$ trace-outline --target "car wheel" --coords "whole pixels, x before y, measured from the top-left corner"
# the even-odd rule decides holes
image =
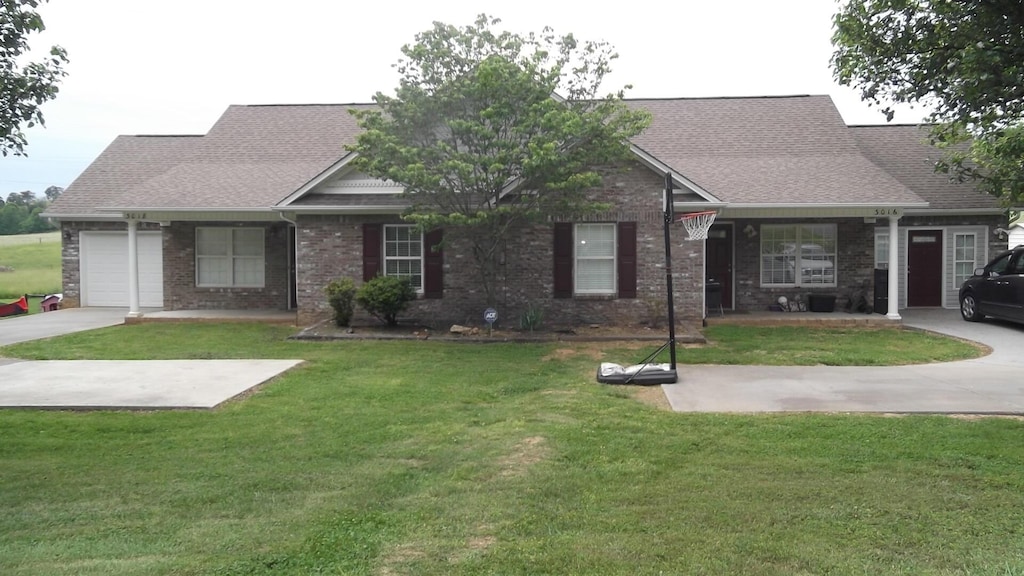
[[[973,294],[968,293],[963,296],[961,300],[960,307],[961,314],[964,320],[971,322],[977,322],[984,319],[984,315],[979,312],[977,302]]]

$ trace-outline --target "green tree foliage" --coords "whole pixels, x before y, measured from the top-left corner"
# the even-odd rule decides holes
[[[1011,205],[1019,205],[1024,195],[1024,5],[1017,0],[848,0],[835,17],[833,69],[838,82],[860,89],[862,100],[881,107],[891,121],[893,103],[918,104],[934,111],[926,119],[934,124],[932,142],[946,149],[946,156],[935,167],[961,181],[975,180],[982,189]]]
[[[494,303],[499,249],[510,228],[548,214],[582,214],[597,207],[586,199],[585,191],[601,183],[598,167],[611,165],[628,155],[628,139],[642,132],[650,122],[647,112],[630,110],[622,101],[623,91],[601,96],[601,84],[616,56],[605,42],[578,42],[572,35],[558,36],[546,27],[541,34],[520,35],[492,30],[500,21],[481,14],[473,25],[461,28],[441,23],[415,37],[415,43],[402,47],[403,57],[396,66],[401,78],[394,97],[378,93],[373,97],[380,109],[355,112],[363,131],[351,150],[358,152],[357,167],[370,175],[402,184],[413,208],[404,216],[424,230],[444,228],[446,243],[461,239],[468,241],[488,303]]]
[[[51,47],[46,58],[24,64],[19,61],[29,50],[27,38],[30,34],[43,31],[45,27],[42,19],[35,10],[43,0],[0,0],[0,155],[23,155],[27,141],[22,129],[45,124],[40,108],[42,104],[54,98],[58,91],[57,85],[66,74],[62,66],[68,62],[66,51],[58,46]]]
[[[11,235],[44,232],[56,229],[57,228],[40,216],[50,203],[45,199],[37,199],[32,191],[23,191],[9,194],[5,202],[0,201],[0,235]]]

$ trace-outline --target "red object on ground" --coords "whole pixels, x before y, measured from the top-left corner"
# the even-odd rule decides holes
[[[54,311],[59,310],[59,306],[63,296],[59,294],[50,294],[45,296],[43,300],[40,303],[41,312]]]
[[[28,311],[28,302],[26,297],[22,296],[19,300],[6,304],[0,304],[0,317],[14,316],[20,314],[26,314]]]

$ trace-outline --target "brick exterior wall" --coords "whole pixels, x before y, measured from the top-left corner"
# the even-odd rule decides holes
[[[526,225],[511,231],[496,282],[497,290],[495,307],[499,314],[499,325],[518,328],[520,316],[530,307],[541,308],[545,327],[601,324],[665,326],[666,310],[662,203],[664,180],[641,165],[630,165],[623,169],[606,171],[603,185],[590,192],[591,199],[611,205],[607,212],[587,216],[586,222],[637,222],[637,298],[579,296],[568,299],[553,299],[553,223]],[[362,284],[362,224],[368,222],[401,222],[397,217],[389,220],[371,216],[300,216],[297,221],[298,281],[297,291],[300,323],[309,324],[332,315],[323,293],[324,286],[333,279],[347,277]],[[487,303],[467,242],[446,236],[444,251],[444,294],[442,299],[418,299],[405,316],[440,330],[453,323],[480,326]],[[703,267],[702,243],[683,242],[685,234],[680,225],[673,225],[673,278],[677,319],[680,324],[700,325],[702,298],[699,289]],[[356,321],[366,319],[357,314]]]
[[[168,310],[190,310],[211,309],[234,310],[251,309],[288,310],[289,276],[288,272],[289,252],[288,225],[282,222],[270,223],[255,222],[245,223],[219,222],[174,222],[163,229],[164,308]],[[265,265],[264,274],[264,284],[262,288],[196,287],[196,267],[195,249],[196,227],[229,227],[262,228],[264,232]]]
[[[874,263],[874,224],[865,224],[862,218],[848,219],[787,219],[735,220],[734,275],[735,296],[734,307],[737,311],[767,311],[782,295],[791,300],[799,298],[806,303],[808,295],[823,294],[838,296],[837,305],[840,299],[855,289],[867,289],[869,302],[871,301]],[[837,287],[762,287],[760,275],[761,226],[767,224],[809,224],[836,223],[837,244],[836,269]],[[740,232],[749,224],[760,233],[751,238]]]
[[[806,303],[807,296],[813,294],[837,295],[837,307],[841,307],[855,290],[865,290],[868,302],[872,304],[874,293],[874,237],[876,229],[886,226],[882,219],[877,223],[865,223],[862,218],[847,219],[793,219],[733,220],[735,233],[734,261],[735,311],[765,311],[782,296],[792,299],[799,296]],[[759,231],[762,224],[805,224],[809,223],[835,223],[837,227],[837,287],[762,287],[760,281],[760,234],[749,239],[742,231],[749,224]],[[1005,226],[1005,216],[942,216],[922,217],[902,217],[899,222],[900,227],[937,227],[976,225],[987,226],[990,231],[999,226]],[[990,234],[987,241],[990,256],[1005,248],[1005,242]]]
[[[637,298],[578,296],[566,299],[553,299],[553,222],[525,225],[510,234],[496,282],[499,325],[518,328],[520,316],[530,307],[541,309],[545,327],[568,327],[592,324],[665,327],[666,317],[662,202],[663,180],[640,165],[606,173],[604,185],[592,191],[591,198],[611,205],[607,212],[586,217],[587,222],[637,222]],[[883,225],[850,219],[814,219],[728,220],[734,225],[734,306],[737,311],[764,311],[781,296],[806,298],[815,293],[836,295],[838,307],[853,289],[864,288],[869,302],[873,302],[874,232]],[[164,309],[288,309],[289,226],[284,223],[175,222],[165,228],[153,223],[140,223],[139,231],[163,231]],[[299,216],[296,228],[297,275],[296,296],[300,323],[308,325],[332,316],[323,289],[333,279],[348,277],[362,284],[362,224],[367,223],[400,223],[398,217],[323,215]],[[759,230],[762,224],[834,222],[837,226],[837,286],[828,288],[777,288],[760,286],[760,234],[749,239],[742,231],[748,224]],[[263,227],[265,233],[265,286],[261,288],[199,288],[195,286],[195,228],[199,226]],[[444,294],[442,299],[418,299],[404,317],[441,330],[453,323],[480,326],[487,303],[466,242],[447,236],[444,251]],[[697,328],[703,315],[702,301],[703,242],[688,242],[681,224],[672,224],[674,302],[679,325]],[[63,307],[78,307],[81,301],[79,232],[84,231],[126,231],[125,222],[61,222]],[[900,227],[984,225],[990,230],[1006,225],[1005,216],[935,217],[902,217]],[[989,233],[986,239],[989,257],[1006,248],[1005,241]],[[359,310],[355,321],[373,321]]]

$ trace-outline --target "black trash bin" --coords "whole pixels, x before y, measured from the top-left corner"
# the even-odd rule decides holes
[[[873,312],[881,314],[888,314],[888,269],[875,268],[874,271],[874,282],[873,291],[874,295],[873,302]]]
[[[711,311],[717,310],[720,316],[724,316],[724,310],[722,304],[722,287],[721,283],[713,279],[708,279],[705,283],[705,290],[706,316],[710,315]]]
[[[836,296],[829,294],[810,294],[808,297],[808,307],[811,312],[828,313],[834,312],[835,308]]]

